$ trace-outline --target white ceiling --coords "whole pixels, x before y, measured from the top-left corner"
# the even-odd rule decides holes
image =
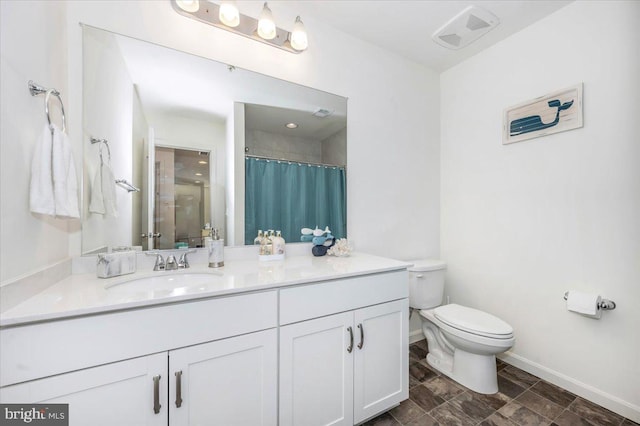
[[[566,0],[492,0],[488,1],[396,0],[272,0],[270,4],[277,20],[278,9],[318,21],[438,71],[443,71],[570,3]],[[115,36],[132,78],[137,87],[149,119],[161,117],[169,111],[173,114],[194,117],[198,115],[224,117],[231,112],[233,101],[238,100],[252,104],[272,105],[294,110],[307,111],[308,123],[293,132],[302,137],[317,138],[317,134],[305,134],[306,129],[314,129],[322,122],[308,114],[321,107],[334,111],[335,118],[345,119],[346,115],[346,102],[342,98],[240,69],[230,73],[224,64],[125,37]],[[471,4],[484,8],[496,15],[502,21],[496,28],[470,45],[459,50],[449,50],[432,41],[430,35],[457,14]],[[262,4],[256,1],[239,2],[243,13],[252,14],[247,9],[261,8]],[[282,128],[282,111],[274,109],[278,125],[271,125],[270,130]],[[284,92],[289,100],[287,105],[279,105],[273,100],[282,98]],[[297,117],[286,121],[302,121],[305,117]],[[265,124],[255,123],[255,129]],[[312,31],[313,25],[308,25],[308,31]],[[311,39],[323,36],[316,34]]]
[[[273,2],[301,16],[302,21],[307,15],[332,27],[438,71],[443,71],[455,65],[563,7],[572,2],[567,0],[490,0],[486,1],[400,0],[393,1],[383,0],[295,0]],[[470,5],[478,6],[495,14],[501,21],[497,27],[470,45],[460,50],[450,50],[438,45],[431,40],[431,35],[453,17]]]
[[[316,140],[321,140],[346,127],[346,98],[238,68],[230,71],[229,65],[127,37],[92,29],[106,37],[114,37],[121,53],[129,75],[136,87],[148,121],[152,126],[169,116],[208,120],[216,119],[224,121],[232,112],[234,102],[242,102],[251,106],[247,113],[246,127],[253,129]],[[320,108],[330,110],[332,115],[324,119],[315,118],[312,113]],[[294,130],[288,130],[283,125],[294,121],[300,126]],[[258,105],[270,105],[260,109]]]
[[[248,129],[264,131],[274,134],[282,134],[286,136],[297,137],[317,141],[321,141],[331,136],[346,127],[346,116],[342,115],[332,114],[326,117],[318,117],[310,114],[306,111],[251,104],[245,104],[245,122]],[[299,126],[294,129],[285,128],[287,123],[294,123]]]

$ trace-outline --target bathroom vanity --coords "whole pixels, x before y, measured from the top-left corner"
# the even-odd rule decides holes
[[[288,257],[285,261],[260,263],[256,260],[226,261],[226,266],[211,274],[211,269],[194,267],[187,271],[142,273],[106,280],[96,279],[94,274],[74,274],[4,313],[0,318],[0,401],[4,403],[69,403],[70,425],[287,425],[358,424],[408,398],[408,281],[405,263],[358,253],[347,258],[300,256]],[[162,276],[161,282],[147,279]]]

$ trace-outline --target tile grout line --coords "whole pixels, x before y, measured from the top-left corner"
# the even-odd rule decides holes
[[[597,426],[596,424],[576,412],[572,411],[570,407],[577,403],[580,397],[563,388],[548,382],[534,375],[502,361],[505,365],[497,371],[497,375],[511,383],[519,387],[523,390],[512,398],[507,394],[497,391],[506,397],[506,403],[494,411],[484,419],[471,424],[479,425],[486,421],[506,405],[515,402],[551,423],[554,423],[567,412],[570,414],[591,425]],[[539,383],[542,383],[557,387],[559,391],[566,392],[573,397],[565,407],[562,403],[548,398],[548,394],[543,394],[542,390],[533,388]],[[404,426],[430,415],[431,419],[435,419],[430,413],[439,407],[450,404],[452,400],[472,391],[463,387],[463,392],[453,396],[448,399],[441,398],[444,402],[434,407],[430,411],[426,411],[418,404],[409,398],[423,413],[412,419],[406,423],[402,423],[401,421],[391,414],[391,418],[399,425]],[[521,403],[516,399],[530,391],[536,397],[542,400],[543,406],[535,409]],[[544,414],[539,412],[543,408],[546,403],[550,403],[562,409],[559,413],[551,418]],[[418,386],[423,386],[430,381],[435,380],[437,377],[448,378],[434,370],[431,370],[437,375],[423,381],[416,380],[416,382],[412,389]],[[527,386],[527,379],[519,380],[517,372],[523,372],[537,379]],[[422,362],[424,358],[414,354],[416,359],[414,363],[420,363],[427,368],[431,369],[428,365]],[[612,425],[620,426],[624,425],[627,418],[619,415],[621,419]],[[519,424],[513,419],[506,417],[512,424]],[[481,401],[480,402],[493,410],[493,406]],[[469,420],[473,420],[466,412],[462,411]],[[513,368],[505,374],[503,372],[509,367]],[[596,403],[596,407],[605,408]],[[419,350],[424,350],[420,346]],[[498,363],[497,367],[501,367]]]

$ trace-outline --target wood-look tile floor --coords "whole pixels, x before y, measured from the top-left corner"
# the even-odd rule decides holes
[[[639,425],[634,422],[508,364],[497,360],[499,392],[493,395],[484,395],[476,393],[460,385],[429,367],[425,360],[427,349],[426,341],[423,340],[410,345],[409,374],[409,399],[387,412],[365,423],[366,426],[465,426],[469,425],[494,426],[626,426]]]

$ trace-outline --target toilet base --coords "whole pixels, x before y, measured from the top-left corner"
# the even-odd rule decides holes
[[[453,356],[438,357],[431,353],[427,354],[426,360],[429,366],[460,384],[478,393],[485,394],[494,394],[498,392],[496,365],[495,355],[480,355],[472,354],[459,349],[455,349]]]
[[[486,353],[476,354],[461,349],[458,339],[454,337],[452,342],[446,336],[438,327],[423,315],[422,329],[427,341],[429,354],[428,352],[426,359],[429,366],[460,384],[478,393],[485,394],[493,394],[498,392],[496,362],[495,355]],[[458,348],[452,344],[458,342]]]
[[[496,365],[495,356],[478,355],[455,349],[453,363],[450,368],[447,368],[447,363],[438,362],[432,358],[431,361],[427,355],[427,363],[438,371],[464,386],[478,393],[485,394],[494,394],[498,392]]]

